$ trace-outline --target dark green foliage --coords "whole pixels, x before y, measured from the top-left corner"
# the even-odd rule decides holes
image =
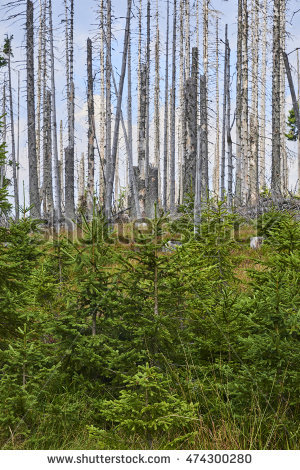
[[[286,138],[291,141],[295,141],[298,139],[298,135],[299,131],[297,128],[295,113],[293,107],[289,112],[287,124],[289,131],[286,135],[285,133]]]
[[[72,242],[63,235],[44,240],[36,222],[25,217],[0,231],[0,440],[4,448],[58,448],[165,449],[210,447],[233,448],[299,448],[299,434],[297,426],[300,415],[298,392],[300,383],[299,322],[300,303],[299,290],[299,224],[293,214],[271,211],[258,221],[259,231],[266,239],[261,250],[253,255],[252,266],[243,282],[236,277],[240,259],[235,253],[248,252],[234,238],[236,216],[226,211],[224,202],[209,201],[202,213],[202,222],[195,235],[193,223],[185,225],[184,219],[190,215],[187,207],[183,219],[171,224],[165,216],[156,216],[146,231],[137,231],[134,244],[126,246],[113,243],[114,236],[108,237],[108,226],[100,215],[87,222],[83,216],[78,239]],[[179,240],[184,244],[171,248],[168,239]]]
[[[3,178],[2,185],[0,183],[0,220],[2,219],[3,215],[7,215],[9,212],[12,206],[11,205],[8,201],[8,187],[10,183],[9,179]],[[6,159],[6,144],[1,142],[0,147],[0,170],[5,165]],[[2,123],[0,120],[0,130],[2,130]],[[0,65],[1,63],[1,57],[0,59]]]
[[[136,374],[124,380],[125,389],[120,392],[120,397],[116,400],[104,400],[101,405],[100,412],[107,422],[115,424],[111,431],[107,430],[100,430],[92,426],[89,432],[98,440],[100,448],[104,448],[108,445],[112,448],[118,448],[119,443],[114,436],[120,432],[126,435],[134,434],[147,442],[150,448],[161,439],[165,441],[164,448],[172,448],[172,436],[180,432],[183,440],[190,436],[199,420],[197,413],[197,404],[189,403],[177,394],[170,379],[166,378],[159,370],[146,364],[146,366],[139,366]]]

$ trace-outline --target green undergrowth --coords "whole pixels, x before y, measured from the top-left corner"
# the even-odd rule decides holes
[[[163,215],[157,215],[146,230],[135,231],[135,240],[125,244],[109,233],[104,219],[97,215],[89,222],[82,217],[81,237],[72,241],[65,235],[45,240],[37,221],[33,221],[24,214],[20,221],[0,230],[0,440],[2,449],[299,449],[300,321],[299,270],[300,227],[293,214],[269,213],[258,219],[257,226],[241,225],[237,237],[238,217],[227,211],[224,203],[212,201],[203,212],[201,225],[195,229],[188,220],[189,206],[175,223]],[[258,231],[266,240],[259,251],[249,250],[249,238]],[[183,241],[182,245],[170,247],[168,239]]]

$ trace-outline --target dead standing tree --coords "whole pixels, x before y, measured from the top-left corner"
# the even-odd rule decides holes
[[[111,157],[107,165],[106,180],[106,187],[105,210],[106,217],[109,219],[112,214],[112,205],[113,189],[115,174],[116,160],[118,144],[119,134],[119,127],[121,119],[121,109],[123,92],[123,88],[125,76],[128,50],[129,34],[130,30],[131,8],[132,0],[127,0],[127,10],[126,23],[124,37],[124,43],[122,57],[122,62],[119,85],[117,97],[117,105],[116,109],[114,129],[112,151]],[[109,66],[111,69],[111,62]]]
[[[176,17],[177,13],[176,6],[176,0],[174,0],[173,23],[173,34],[172,57],[172,81],[171,104],[170,129],[170,210],[172,216],[175,212],[175,140],[176,110]]]
[[[33,3],[31,0],[27,0],[26,17],[26,62],[27,74],[27,123],[28,145],[29,175],[29,193],[31,210],[30,212],[32,217],[39,218],[41,214],[40,211],[40,201],[38,180],[37,163],[36,141],[35,122],[35,101],[34,78],[34,34]]]
[[[281,116],[280,107],[280,48],[281,50],[280,30],[281,20],[280,22],[281,2],[283,0],[274,0],[273,19],[273,59],[272,82],[272,168],[271,187],[274,197],[278,197],[281,193],[281,163],[280,154],[281,146],[280,123],[280,114]]]
[[[5,41],[4,48],[4,52],[7,58],[8,74],[8,83],[9,101],[9,105],[11,140],[11,155],[13,175],[14,197],[15,220],[18,221],[19,219],[19,192],[17,174],[16,148],[15,143],[14,115],[13,99],[12,80],[12,74],[11,59],[13,55],[11,45],[12,37],[8,38],[8,36]]]
[[[166,41],[166,50],[165,48],[166,53],[165,74],[165,92],[164,115],[164,148],[163,169],[164,167],[163,176],[163,207],[166,212],[167,210],[167,204],[168,196],[167,192],[168,158],[168,101],[169,103],[168,96],[168,79],[169,57],[169,0],[167,0],[167,18]]]
[[[94,172],[95,174],[94,165],[94,154],[95,132],[94,100],[94,95],[93,91],[94,83],[92,61],[92,42],[89,37],[87,40],[87,94],[88,116],[88,170],[87,193],[87,207],[88,217],[91,219],[93,215],[94,182]]]
[[[51,73],[51,98],[52,106],[51,110],[52,114],[52,137],[53,155],[54,179],[55,201],[55,209],[56,215],[58,222],[61,218],[61,209],[60,176],[59,166],[58,147],[57,125],[56,102],[56,97],[55,74],[55,67],[54,46],[52,12],[52,2],[53,1],[49,0],[48,6],[49,16],[49,27],[50,49]]]
[[[75,217],[74,180],[75,176],[74,157],[74,106],[75,94],[73,74],[73,39],[74,33],[73,29],[74,11],[74,0],[70,0],[70,16],[69,18],[67,0],[65,0],[65,21],[66,53],[66,69],[67,91],[67,101],[68,123],[68,145],[65,151],[65,213],[66,223],[70,224],[71,220]]]

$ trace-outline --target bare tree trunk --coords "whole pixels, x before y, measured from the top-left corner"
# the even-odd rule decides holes
[[[184,0],[185,2],[185,78],[187,79],[190,75],[190,0]]]
[[[140,218],[140,211],[138,195],[136,180],[134,172],[133,161],[133,147],[132,124],[132,94],[131,71],[131,35],[129,35],[128,44],[128,63],[127,67],[128,81],[128,94],[127,109],[128,131],[128,140],[126,137],[126,131],[124,123],[122,117],[122,124],[124,137],[127,144],[128,166],[129,180],[130,188],[132,193],[134,204],[135,214],[138,219]]]
[[[18,94],[17,113],[17,153],[16,157],[17,167],[16,171],[17,173],[17,187],[19,192],[19,180],[20,160],[20,71],[18,71]]]
[[[293,109],[295,114],[296,123],[298,130],[300,127],[300,116],[299,109],[294,86],[290,67],[288,58],[287,54],[283,51],[282,51],[284,59],[285,67],[288,80],[289,84],[290,91],[293,105]]]
[[[168,101],[169,105],[168,114],[168,139],[169,137],[168,146],[168,152],[167,171],[167,207],[169,211],[170,209],[170,168],[171,148],[171,125],[172,105],[172,88],[169,89]]]
[[[242,202],[242,181],[243,177],[242,172],[242,163],[241,142],[242,108],[242,43],[243,17],[242,13],[243,9],[243,0],[238,0],[238,22],[237,45],[237,61],[236,70],[237,74],[236,83],[236,186],[235,191],[236,203],[239,204]]]
[[[79,208],[83,209],[85,204],[85,200],[84,202],[85,196],[85,165],[84,154],[82,151],[80,162],[79,160],[78,173],[78,208]]]
[[[9,103],[10,105],[10,117],[11,139],[11,155],[13,175],[14,196],[15,214],[15,220],[18,221],[19,219],[19,196],[18,189],[17,172],[15,140],[14,116],[13,103],[12,79],[11,76],[11,57],[12,53],[11,48],[11,44],[12,36],[11,38],[7,38],[8,48],[7,54],[8,74]]]
[[[263,32],[262,41],[261,72],[261,82],[260,105],[260,129],[259,160],[259,184],[260,188],[264,188],[266,183],[265,168],[266,139],[266,88],[267,54],[267,28],[268,6],[268,0],[264,0],[263,15]]]
[[[150,0],[148,0],[147,5],[147,34],[146,57],[146,65],[147,69],[146,86],[146,139],[145,144],[146,142],[145,157],[145,182],[146,190],[148,189],[149,181],[149,125],[150,117],[149,119],[150,105]]]
[[[118,202],[120,194],[120,187],[119,168],[119,143],[118,141],[118,146],[116,156],[115,176],[114,183],[114,197],[117,209],[118,210],[122,209],[119,207]]]
[[[163,190],[163,203],[164,211],[167,211],[167,197],[168,199],[167,190],[167,181],[168,159],[168,85],[168,79],[169,57],[169,0],[167,0],[167,19],[166,42],[166,54],[165,77],[165,98],[164,121],[164,167]]]
[[[184,120],[186,127],[186,153],[184,157],[183,186],[183,197],[190,195],[195,193],[196,160],[197,146],[197,106],[194,105],[197,103],[197,86],[195,73],[185,81],[185,113]],[[205,107],[203,101],[203,89],[200,88],[201,91],[200,96],[201,129],[201,140],[204,134],[202,125],[205,118],[203,114],[205,111]],[[203,154],[203,146],[201,146],[201,156],[202,162],[205,157]],[[203,85],[203,76],[201,76],[201,88]]]
[[[2,134],[2,143],[6,144],[6,77],[4,73],[3,84],[3,91],[2,110],[3,127]],[[5,162],[4,164],[0,166],[0,188],[4,187],[3,186],[5,175],[6,170],[5,166]]]
[[[201,167],[202,163],[201,152],[201,146],[202,142],[201,133],[201,128],[199,125],[197,128],[197,141],[196,164],[196,169],[195,188],[194,211],[194,234],[198,233],[199,225],[201,221],[201,177],[202,171]],[[202,75],[200,78],[200,85],[201,83]]]
[[[103,208],[104,201],[104,197],[105,165],[105,141],[106,137],[105,132],[105,121],[106,117],[105,108],[105,59],[104,46],[105,36],[104,13],[104,0],[101,0],[100,7],[100,79],[101,83],[100,106],[100,163],[99,186],[100,186],[99,191],[100,204]]]
[[[107,218],[110,218],[112,205],[113,187],[115,173],[116,157],[118,145],[119,131],[119,127],[121,116],[121,109],[123,89],[124,82],[126,69],[126,65],[128,49],[128,45],[130,28],[131,6],[131,0],[127,0],[127,14],[124,41],[122,63],[119,86],[116,111],[113,141],[111,160],[107,166],[108,172],[107,170],[106,182],[107,186],[106,191],[106,199],[105,210]],[[111,63],[109,65],[111,68]]]
[[[138,109],[137,116],[137,121],[139,127],[140,117],[140,103],[141,99],[140,95],[141,89],[141,69],[142,39],[142,14],[143,0],[140,0],[139,4],[138,19],[138,69],[138,73],[137,94],[137,105]]]
[[[69,68],[70,70],[69,55],[69,20],[68,9],[67,0],[64,0],[65,8],[65,46],[66,68],[66,89],[67,103],[68,125],[68,138],[69,140],[70,130],[70,118],[69,120],[70,112],[70,102],[69,98],[70,94],[70,73]]]
[[[250,124],[250,150],[249,173],[249,200],[250,204],[255,205],[257,202],[259,186],[258,183],[258,143],[259,139],[258,118],[258,69],[259,49],[258,37],[259,31],[258,0],[252,0],[251,11],[251,25],[252,47],[252,86],[251,101]]]
[[[61,119],[60,124],[60,160],[59,164],[60,172],[60,185],[61,201],[61,205],[63,211],[64,203],[64,176],[63,178],[64,172],[64,164],[64,157],[63,138],[63,123]]]
[[[161,182],[160,159],[160,95],[160,63],[159,59],[160,49],[159,23],[158,0],[157,0],[156,7],[156,28],[155,51],[155,77],[154,100],[154,147],[155,161],[155,165],[158,169],[158,201],[160,207],[162,200],[161,189]]]
[[[43,175],[43,195],[44,217],[50,222],[53,214],[53,201],[52,178],[52,147],[51,130],[52,126],[51,119],[51,92],[48,90],[46,93],[44,113],[44,120],[43,124],[44,130],[44,134],[45,138],[43,143],[44,147]]]
[[[29,170],[29,191],[31,211],[31,217],[40,218],[40,201],[38,181],[37,162],[36,143],[35,120],[35,103],[34,80],[34,43],[33,20],[33,4],[31,0],[27,0],[26,19],[26,48],[27,70],[27,115],[28,137],[28,148]]]
[[[300,194],[300,136],[299,127],[298,129],[298,136],[297,149],[298,169],[298,194]],[[300,75],[299,54],[299,50],[297,50],[297,72],[298,92],[298,105],[300,108]]]
[[[186,135],[185,112],[184,85],[185,80],[184,57],[184,0],[180,0],[180,65],[179,85],[180,91],[180,119],[179,123],[180,127],[179,150],[179,204],[183,204],[183,175],[184,159],[186,152]]]
[[[280,195],[281,191],[281,180],[280,161],[281,163],[280,154],[281,145],[280,124],[280,57],[280,8],[281,0],[274,0],[273,19],[273,60],[272,83],[272,171],[271,186],[274,197]]]
[[[171,122],[170,137],[170,211],[172,216],[175,212],[175,136],[176,116],[175,114],[176,110],[175,106],[176,100],[176,26],[176,17],[177,13],[176,4],[176,0],[174,0],[173,21],[173,35],[172,58],[172,87],[171,110],[171,114],[170,118]]]
[[[219,19],[216,16],[216,135],[215,154],[214,159],[213,182],[213,189],[215,196],[219,196],[220,171],[220,157],[219,153],[220,149],[220,129],[219,125],[220,115],[219,92],[219,28],[218,23]]]
[[[74,185],[75,170],[74,165],[74,97],[73,66],[73,25],[74,5],[73,0],[70,0],[70,22],[68,13],[67,0],[65,0],[65,20],[66,54],[66,67],[67,89],[67,100],[68,122],[68,146],[65,150],[65,217],[68,224],[75,216]]]
[[[69,217],[66,209],[66,216],[70,218],[75,216],[75,175],[75,170],[74,163],[75,157],[74,153],[75,149],[75,134],[74,136],[75,128],[75,88],[73,75],[73,58],[74,36],[74,30],[73,26],[74,22],[74,0],[70,0],[70,42],[69,40],[70,48],[70,134],[69,138],[70,178],[70,199],[69,197],[70,206]]]
[[[286,138],[285,136],[286,132],[285,101],[285,69],[284,60],[282,54],[280,54],[280,126],[281,140],[280,144],[281,148],[281,186],[283,194],[287,194],[288,188],[288,163],[287,159]],[[285,4],[286,0],[281,0],[280,13],[280,44],[281,50],[285,51],[286,39],[285,37],[286,33],[286,19]]]
[[[88,116],[88,170],[87,193],[87,207],[88,217],[91,219],[93,215],[94,181],[94,152],[95,130],[94,104],[93,83],[92,51],[92,41],[88,37],[87,44],[87,94]]]
[[[233,173],[232,150],[231,127],[231,121],[230,123],[231,115],[231,108],[230,85],[230,50],[228,37],[226,42],[227,54],[227,60],[226,83],[226,108],[227,113],[226,126],[227,141],[228,163],[228,207],[231,208],[233,200]]]
[[[139,198],[140,210],[142,217],[145,217],[145,199],[146,195],[145,176],[145,171],[146,161],[145,157],[146,149],[146,105],[147,107],[146,98],[147,100],[146,93],[147,70],[145,64],[141,64],[140,77],[140,86],[139,95],[140,99],[139,108],[138,136],[138,157],[139,179]]]
[[[227,98],[227,82],[228,76],[227,72],[228,66],[228,49],[227,45],[228,37],[228,26],[226,23],[225,28],[225,47],[224,70],[224,81],[223,104],[222,128],[222,142],[221,165],[221,199],[224,200],[225,196],[225,164],[226,142],[226,120]]]
[[[40,188],[40,195],[43,209],[44,217],[47,217],[46,210],[45,173],[44,163],[47,159],[47,140],[48,136],[47,115],[47,88],[48,74],[47,51],[48,38],[47,35],[47,5],[45,1],[44,6],[44,24],[42,42],[42,105],[43,117],[42,132],[43,136],[42,141],[42,154],[43,158],[41,162],[41,179],[43,180],[43,184]]]
[[[203,90],[205,94],[203,105],[205,105],[205,112],[203,112],[203,118],[205,115],[205,120],[202,124],[205,128],[204,134],[206,139],[205,144],[206,146],[205,155],[202,154],[203,161],[202,162],[202,196],[208,198],[209,192],[208,162],[208,107],[207,109],[208,97],[207,87],[208,79],[208,20],[208,5],[210,0],[204,0],[203,3],[203,66],[205,81],[205,86]]]
[[[208,156],[207,151],[208,147],[207,124],[207,105],[206,101],[207,93],[206,89],[207,85],[206,79],[206,75],[201,75],[200,78],[200,133],[201,145],[200,149],[201,157],[200,167],[201,175],[201,201],[207,200],[208,196],[208,185],[206,184],[204,168],[207,160],[208,160]]]
[[[249,106],[248,97],[248,15],[247,0],[243,0],[242,25],[243,23],[242,42],[242,110],[241,145],[241,149],[242,169],[243,176],[242,177],[242,199],[245,203],[247,197],[249,181],[248,165],[249,155],[249,138],[248,115]]]
[[[41,145],[41,96],[42,72],[42,53],[45,34],[45,4],[43,4],[41,0],[39,0],[39,30],[38,53],[38,60],[37,83],[37,122],[36,143],[37,161],[38,183],[40,187],[40,167]]]
[[[61,206],[60,183],[59,163],[58,152],[57,123],[56,112],[56,99],[55,76],[55,67],[54,52],[53,33],[52,10],[52,2],[53,1],[49,0],[49,24],[50,46],[51,73],[51,87],[52,109],[52,135],[54,172],[54,178],[55,200],[56,200],[55,205],[56,216],[58,221],[61,219]]]
[[[111,167],[111,123],[112,118],[111,107],[111,49],[111,0],[107,0],[107,16],[106,39],[106,67],[105,71],[106,75],[106,131],[106,142],[105,157],[106,187],[108,183],[108,171]],[[105,206],[107,199],[107,186],[105,189]]]

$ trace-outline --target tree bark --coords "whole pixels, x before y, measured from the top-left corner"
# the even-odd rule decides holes
[[[207,124],[207,105],[206,101],[207,93],[206,87],[207,89],[206,75],[200,75],[200,126],[201,130],[200,134],[201,142],[201,146],[200,150],[201,154],[201,164],[200,168],[201,172],[201,201],[208,199],[208,185],[206,179],[206,172],[205,174],[206,163],[208,160],[208,152],[207,154],[208,147]]]
[[[132,93],[131,70],[131,35],[129,35],[128,44],[128,62],[127,66],[128,82],[128,91],[127,110],[128,132],[128,139],[126,135],[126,130],[122,115],[122,125],[124,137],[126,145],[128,160],[128,164],[129,182],[134,204],[134,209],[135,215],[139,220],[140,216],[140,211],[137,187],[133,164],[133,147],[132,124]]]
[[[219,20],[216,16],[216,54],[215,58],[216,62],[216,139],[214,160],[213,179],[213,189],[215,196],[219,196],[220,176],[220,153],[219,155],[220,147],[220,129],[219,124],[220,116],[219,93]]]
[[[14,113],[13,104],[12,78],[11,77],[11,57],[12,53],[11,48],[11,44],[12,36],[11,38],[7,38],[8,46],[7,62],[8,66],[8,82],[9,94],[10,116],[11,140],[11,155],[13,175],[14,196],[15,214],[15,220],[18,221],[19,219],[19,198],[17,174],[16,150],[15,141]]]
[[[281,188],[284,195],[288,195],[288,187],[289,183],[288,172],[288,164],[287,157],[286,138],[285,136],[286,132],[286,125],[285,106],[286,102],[285,97],[285,69],[284,60],[282,54],[280,54],[280,126],[281,140],[280,144],[281,148]],[[285,7],[286,0],[281,0],[280,11],[280,44],[281,50],[285,51],[286,43],[286,5]]]
[[[27,115],[28,149],[29,171],[29,190],[30,204],[31,208],[30,213],[33,218],[40,218],[40,201],[38,180],[37,163],[36,143],[35,120],[35,102],[34,79],[34,41],[33,18],[33,4],[31,0],[27,0],[26,17],[26,50],[27,72]]]
[[[201,128],[199,125],[197,128],[197,141],[196,164],[196,169],[195,188],[194,211],[194,234],[198,233],[199,225],[201,221],[201,182],[202,168],[201,147],[202,143]],[[201,83],[202,77],[200,77],[200,85]]]
[[[104,204],[104,197],[105,165],[105,141],[106,137],[105,132],[105,121],[106,117],[105,102],[105,57],[104,46],[105,42],[104,9],[104,0],[101,0],[100,7],[100,86],[101,90],[100,95],[100,157],[99,188],[99,194],[100,204],[102,208]]]
[[[106,135],[105,164],[106,179],[105,198],[105,206],[107,203],[107,196],[108,172],[111,167],[111,124],[112,126],[111,106],[111,47],[111,0],[107,0],[107,16],[106,39],[106,69],[105,67],[106,80],[106,127],[105,131]]]
[[[41,147],[41,105],[42,83],[42,52],[44,47],[45,37],[45,20],[46,22],[45,13],[46,12],[45,5],[41,0],[39,0],[39,28],[38,51],[38,59],[37,82],[37,118],[36,141],[37,163],[38,183],[40,187],[40,169]]]
[[[70,0],[70,20],[68,13],[67,0],[65,0],[65,27],[66,49],[66,70],[67,92],[68,131],[68,146],[65,150],[65,218],[68,225],[75,216],[74,182],[75,175],[74,156],[74,106],[75,94],[73,76],[73,27],[74,5],[73,0]]]
[[[225,28],[225,46],[224,69],[224,82],[223,101],[223,105],[222,128],[222,141],[221,164],[221,199],[224,200],[225,196],[225,174],[226,140],[226,121],[227,99],[227,82],[228,76],[227,72],[228,64],[228,49],[227,45],[228,37],[228,26],[226,23]]]
[[[125,77],[128,48],[129,34],[130,28],[131,6],[132,0],[127,0],[127,12],[123,51],[122,63],[119,86],[117,99],[117,103],[115,121],[112,151],[111,160],[107,166],[108,171],[107,172],[106,181],[107,185],[105,211],[107,219],[111,217],[112,202],[113,190],[113,186],[115,173],[116,159],[117,150],[118,146],[119,130],[120,121],[121,117],[121,109],[123,90],[124,81]],[[111,68],[111,63],[109,65]]]
[[[185,79],[187,80],[190,75],[190,0],[184,0],[185,2]]]
[[[44,140],[43,144],[44,148],[43,175],[43,200],[44,216],[48,221],[50,225],[53,215],[53,200],[52,177],[52,143],[51,132],[52,128],[51,115],[51,93],[48,89],[46,93],[43,124],[44,130]]]
[[[172,57],[172,87],[171,110],[171,114],[170,118],[171,122],[170,137],[170,212],[173,216],[175,212],[175,149],[175,142],[176,110],[175,104],[176,102],[176,14],[177,16],[176,0],[174,0],[173,21],[173,34]]]
[[[228,183],[227,187],[228,197],[228,207],[231,208],[233,201],[233,167],[232,150],[231,127],[231,108],[230,85],[230,50],[228,37],[226,42],[227,54],[227,69],[226,74],[227,78],[226,79],[226,110],[227,114],[226,123],[227,145],[227,153],[228,157],[227,161],[228,165],[227,167]]]
[[[242,32],[243,26],[242,22],[243,0],[238,0],[238,23],[237,42],[237,46],[236,83],[236,184],[235,193],[236,203],[239,205],[242,201],[242,163],[241,144],[242,102]]]
[[[64,203],[64,155],[63,136],[63,123],[61,119],[60,124],[60,160],[59,164],[60,172],[60,183],[61,203],[62,211],[63,213]]]
[[[169,57],[169,0],[167,0],[167,19],[166,42],[166,53],[165,76],[165,97],[164,120],[164,166],[163,189],[163,205],[164,211],[167,211],[167,201],[168,197],[167,192],[167,188],[168,154],[168,79]]]
[[[205,81],[205,85],[203,89],[205,95],[203,99],[203,106],[205,106],[205,110],[203,110],[203,118],[205,118],[204,122],[202,122],[201,126],[205,127],[204,132],[206,149],[205,150],[205,155],[202,154],[203,159],[202,164],[202,197],[209,198],[209,186],[208,163],[208,91],[207,87],[208,79],[208,27],[209,23],[208,6],[210,0],[204,0],[203,3],[203,68]]]
[[[260,108],[260,131],[259,154],[259,186],[262,190],[264,188],[266,183],[265,168],[266,141],[266,89],[267,55],[267,28],[268,6],[268,0],[264,0],[263,13],[263,33],[262,40],[261,71],[261,77]]]
[[[249,61],[248,56],[248,13],[247,0],[243,0],[242,25],[243,23],[242,40],[242,93],[241,97],[242,109],[241,143],[242,175],[242,201],[246,203],[249,183],[249,137],[248,114],[249,109],[248,86],[248,65]]]
[[[148,189],[149,181],[149,137],[150,137],[149,133],[149,129],[150,115],[149,117],[150,109],[150,0],[148,0],[147,5],[147,34],[146,57],[146,67],[147,72],[146,79],[146,137],[145,141],[146,145],[145,154],[145,182],[146,190]]]
[[[259,31],[258,0],[252,0],[251,11],[251,24],[252,74],[251,112],[250,113],[250,150],[249,173],[249,201],[251,205],[256,205],[258,196],[259,185],[258,184],[258,143],[259,139],[258,118],[258,72],[259,46],[258,37]]]
[[[147,68],[145,64],[141,64],[140,77],[140,86],[139,95],[140,99],[139,108],[138,136],[138,157],[139,179],[139,196],[140,212],[143,218],[145,215],[145,209],[146,187],[145,181],[146,167],[146,156],[145,158],[146,150],[146,116],[147,98],[146,94],[147,80]]]
[[[155,51],[155,78],[154,101],[154,145],[155,165],[158,169],[158,203],[160,207],[162,202],[161,187],[161,181],[160,158],[160,62],[159,58],[160,50],[160,40],[159,23],[158,0],[157,0],[156,7],[156,28]]]
[[[89,37],[87,40],[87,94],[88,116],[88,170],[87,193],[87,210],[89,219],[91,219],[93,215],[94,191],[94,154],[95,132],[94,100],[94,96],[93,89],[94,85],[93,80],[92,52],[92,42]]]
[[[179,146],[179,204],[183,204],[183,176],[184,160],[186,153],[186,135],[185,112],[185,106],[184,87],[185,79],[184,56],[184,0],[180,0],[180,53],[179,51],[180,59],[180,73],[179,78],[180,100],[180,118],[179,123],[180,127]]]
[[[57,123],[56,110],[56,98],[55,75],[55,70],[54,47],[53,33],[52,10],[52,2],[53,1],[49,0],[48,9],[49,7],[49,25],[50,47],[51,73],[51,89],[52,111],[52,138],[53,152],[54,174],[55,203],[55,207],[56,215],[58,222],[61,218],[61,205],[60,182],[59,162],[58,153]]]
[[[298,117],[298,136],[297,149],[298,169],[298,194],[300,194],[300,138],[299,131],[300,127],[299,126],[300,120]],[[298,93],[298,107],[300,107],[300,77],[299,50],[297,50],[297,73]]]
[[[3,83],[3,91],[2,110],[3,121],[2,140],[2,144],[6,144],[6,94],[6,78],[4,74]],[[1,187],[2,189],[6,172],[5,162],[4,164],[0,166],[0,189]]]
[[[273,19],[273,60],[272,83],[272,169],[271,186],[273,194],[276,197],[281,194],[281,164],[280,153],[281,147],[280,124],[280,117],[281,113],[280,106],[280,43],[280,12],[281,0],[274,0]]]

